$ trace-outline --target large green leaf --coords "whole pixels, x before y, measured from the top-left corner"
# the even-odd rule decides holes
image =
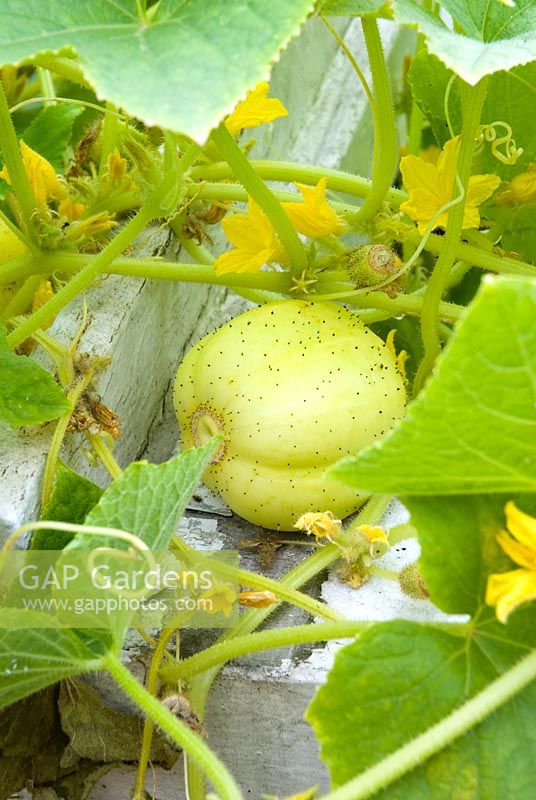
[[[313,0],[271,0],[268,7],[262,0],[162,0],[150,8],[147,21],[139,18],[136,0],[96,0],[66,3],[61,0],[5,0],[0,6],[0,64],[17,63],[44,51],[78,56],[85,74],[99,95],[149,124],[184,132],[201,141],[248,89],[267,77],[270,66],[313,8]]]
[[[48,160],[58,172],[62,171],[65,165],[67,147],[70,141],[74,122],[83,112],[83,107],[63,104],[59,104],[45,107],[37,114],[30,124],[24,131],[21,136],[25,143]]]
[[[135,462],[129,465],[118,479],[104,492],[99,501],[87,516],[85,521],[87,525],[114,527],[134,534],[153,550],[166,550],[182,516],[185,508],[212,456],[217,439],[215,438],[201,448],[193,448],[162,464],[151,464],[147,462]],[[82,547],[101,546],[104,539],[78,535],[69,547]],[[108,541],[107,546],[125,547],[124,542]]]
[[[59,628],[40,629],[31,625],[40,626],[43,613],[26,610],[0,609],[0,708],[67,677],[85,672],[102,668],[102,658],[104,651],[102,637],[92,640],[79,635],[77,631]]]
[[[437,16],[426,10],[415,0],[394,0],[395,20],[406,25],[417,26],[426,37],[429,49],[468,83],[475,84],[486,75],[530,62],[536,58],[536,6],[532,0],[516,0],[515,7],[508,7],[497,0],[443,0],[442,5],[452,17],[460,33],[454,32]]]
[[[536,384],[535,380],[536,358],[536,279],[502,277],[486,280],[439,362],[433,376],[419,397],[409,407],[406,415],[388,436],[355,457],[342,460],[330,471],[331,475],[363,492],[396,493],[411,495],[536,492]]]
[[[323,14],[327,16],[364,16],[369,15],[378,16],[387,14],[389,10],[389,5],[387,0],[322,0],[318,5],[318,10]]]
[[[104,491],[91,481],[75,472],[59,460],[56,469],[54,489],[50,501],[42,513],[41,519],[77,523],[83,523],[86,516],[99,500]],[[41,529],[36,531],[32,538],[31,549],[42,550],[61,550],[71,541],[74,535],[66,532],[52,529]]]
[[[36,362],[27,356],[19,356],[9,350],[6,343],[4,326],[0,325],[0,418],[8,422],[12,427],[19,428],[26,425],[37,425],[57,418],[68,412],[70,408],[67,398],[51,374]]]
[[[419,562],[420,570],[434,603],[448,613],[476,614],[484,601],[487,579],[491,573],[504,572],[512,569],[512,563],[503,552],[496,541],[497,534],[506,527],[504,508],[507,501],[514,500],[521,510],[532,515],[536,515],[536,494],[515,496],[491,495],[437,497],[405,497],[405,503],[410,511],[412,523],[417,530],[422,553]]]
[[[536,645],[536,628],[533,614],[518,612],[515,621],[505,627],[484,617],[467,638],[401,620],[377,625],[362,634],[356,642],[339,651],[326,684],[320,688],[306,714],[321,744],[322,758],[328,765],[334,785],[342,784],[381,760],[439,721],[466,700],[484,688]],[[530,800],[534,797],[534,761],[536,757],[536,728],[533,723],[536,712],[536,687],[534,683],[465,735],[377,795],[388,800],[449,800],[456,797],[465,800],[489,800],[503,798]]]
[[[488,125],[502,121],[509,124],[517,148],[522,148],[523,152],[514,165],[504,164],[495,156],[490,142],[484,141],[474,160],[473,173],[497,173],[505,180],[510,180],[517,174],[525,171],[530,163],[536,161],[536,116],[533,111],[534,103],[527,98],[536,98],[536,61],[527,65],[514,68],[507,72],[497,72],[490,78],[481,117],[481,125]],[[413,96],[429,120],[438,142],[442,145],[451,135],[446,121],[445,100],[448,84],[454,74],[435,56],[422,48],[412,61],[409,76]],[[462,115],[459,89],[460,81],[455,81],[451,86],[448,98],[448,111],[454,135],[461,133]],[[497,140],[505,135],[506,129],[498,123],[495,128]],[[497,149],[500,154],[505,154],[505,144],[498,144]]]

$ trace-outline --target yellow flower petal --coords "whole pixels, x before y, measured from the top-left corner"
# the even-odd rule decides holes
[[[284,251],[278,239],[272,224],[257,204],[250,200],[247,212],[243,214],[239,213],[227,216],[221,223],[228,239],[237,248],[221,254],[213,265],[217,275],[231,272],[258,272],[263,265],[272,261],[281,261],[284,257]]]
[[[489,198],[498,187],[501,182],[499,176],[492,174],[484,174],[470,177],[466,197],[466,205],[473,207],[478,206]]]
[[[509,532],[521,543],[532,550],[536,557],[536,519],[518,509],[514,503],[511,501],[506,504],[505,509],[506,521]]]
[[[308,512],[302,515],[296,522],[293,527],[297,529],[313,535],[318,539],[326,538],[330,540],[339,536],[342,530],[342,524],[341,520],[336,519],[330,510],[325,512]]]
[[[536,572],[520,569],[505,573],[489,575],[486,594],[486,603],[496,607],[496,614],[500,622],[505,623],[513,610],[525,602],[536,599]]]
[[[67,192],[66,188],[60,183],[52,166],[45,158],[27,146],[22,139],[19,144],[23,162],[33,193],[38,205],[45,205],[49,198],[59,199],[65,196]],[[11,185],[11,179],[5,166],[0,173],[0,177],[4,179],[7,183]]]
[[[288,115],[288,111],[280,100],[276,98],[268,98],[269,84],[263,81],[256,88],[249,92],[244,100],[239,103],[231,114],[227,117],[225,124],[228,130],[234,135],[238,134],[243,128],[252,128]]]
[[[66,198],[59,203],[58,208],[59,214],[66,217],[69,222],[77,220],[83,215],[87,208],[85,204]]]
[[[528,547],[518,542],[504,531],[498,534],[497,541],[505,553],[517,564],[528,569],[536,571],[536,549]]]
[[[304,203],[284,203],[283,206],[296,230],[305,235],[311,237],[327,236],[332,234],[339,235],[344,229],[344,225],[336,213],[326,200],[327,178],[322,177],[314,188],[300,183],[295,184],[303,197]]]
[[[400,209],[417,222],[419,233],[424,234],[428,225],[442,207],[452,199],[456,170],[456,162],[461,138],[457,136],[446,142],[435,164],[415,156],[407,156],[401,159],[400,166],[404,184],[409,193],[408,200],[401,204]],[[470,177],[466,196],[463,221],[462,225],[463,229],[478,227],[480,223],[479,205],[490,197],[500,183],[500,177],[487,174]],[[445,229],[448,221],[448,209],[441,213],[433,226]]]

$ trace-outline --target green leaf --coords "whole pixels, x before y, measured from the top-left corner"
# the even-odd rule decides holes
[[[95,640],[85,639],[74,630],[50,628],[46,629],[32,628],[32,623],[39,626],[42,613],[26,610],[0,609],[0,694],[0,708],[67,677],[87,671],[101,669],[104,652],[102,637],[95,636]]]
[[[0,418],[8,422],[12,427],[17,428],[28,425],[36,425],[58,418],[71,410],[66,396],[49,372],[27,356],[19,356],[8,350],[4,334],[0,328]]]
[[[505,626],[484,617],[466,639],[429,627],[400,620],[377,625],[362,634],[356,642],[339,651],[326,684],[320,688],[306,714],[320,742],[322,757],[329,768],[333,784],[340,785],[383,759],[440,720],[484,688],[536,645],[536,628],[533,615],[517,613],[516,622]],[[465,735],[377,795],[386,800],[431,800],[511,798],[530,800],[534,795],[534,760],[536,756],[536,729],[533,722],[536,711],[536,687],[534,683],[497,710]]]
[[[457,73],[468,83],[474,85],[484,76],[536,60],[536,7],[533,0],[516,0],[515,8],[509,8],[497,0],[443,0],[442,5],[451,16],[462,33],[455,33],[437,16],[426,10],[415,0],[394,0],[395,21],[418,29],[426,36],[429,50],[437,55],[446,65]]]
[[[41,519],[77,523],[83,523],[86,516],[99,500],[104,491],[91,481],[80,475],[59,460],[56,469],[54,489],[49,503],[41,515]],[[38,550],[62,550],[71,540],[75,535],[52,529],[42,529],[35,532],[31,542],[31,549]]]
[[[481,125],[488,125],[502,121],[510,126],[517,148],[522,148],[523,152],[514,165],[504,164],[495,156],[490,142],[483,141],[474,160],[473,174],[494,173],[506,180],[511,180],[516,174],[526,171],[528,165],[536,160],[536,117],[533,112],[533,103],[527,101],[527,97],[536,96],[536,61],[527,65],[514,68],[508,72],[497,72],[490,78],[481,117]],[[448,86],[453,74],[437,57],[422,48],[412,61],[409,77],[413,96],[430,122],[436,138],[441,146],[451,137],[446,119],[445,100]],[[448,111],[454,135],[461,133],[462,117],[459,81],[453,81],[448,97]],[[506,129],[498,123],[495,129],[498,141],[506,133]],[[497,152],[505,154],[505,143],[497,145]]]
[[[515,209],[512,221],[501,240],[501,245],[505,250],[517,252],[522,258],[530,263],[534,263],[536,251],[536,203],[532,203],[523,205]]]
[[[149,8],[147,21],[139,18],[134,0],[92,0],[90,14],[86,3],[49,0],[44,14],[41,0],[4,0],[0,8],[0,63],[5,64],[20,62],[44,51],[53,51],[65,55],[77,54],[85,74],[99,95],[147,123],[186,133],[199,141],[204,141],[207,135],[245,92],[267,77],[270,66],[313,8],[313,0],[271,0],[268,14],[266,3],[260,0],[163,0]]]
[[[22,134],[22,138],[26,144],[49,161],[57,172],[61,172],[65,166],[67,146],[70,142],[74,121],[84,111],[83,107],[59,103],[59,104],[46,107],[41,110]]]
[[[213,438],[210,442],[202,447],[188,450],[170,461],[157,465],[146,462],[136,462],[129,465],[118,479],[104,492],[96,506],[87,515],[85,522],[89,525],[114,527],[130,532],[138,537],[153,550],[166,550],[181,518],[185,508],[211,459],[217,439]],[[102,546],[103,538],[78,535],[69,547],[83,547]],[[110,539],[106,544],[120,548],[127,546],[124,542]]]
[[[330,470],[330,475],[365,493],[397,493],[410,495],[504,493],[536,491],[536,434],[534,369],[536,362],[536,279],[500,277],[487,278],[438,363],[433,376],[418,398],[408,407],[407,414],[390,434],[355,457],[343,459]]]
[[[517,506],[527,514],[536,515],[536,494],[513,496],[496,495],[490,496],[418,497],[405,498],[405,503],[410,511],[412,523],[417,530],[422,553],[419,562],[419,568],[434,603],[447,613],[465,613],[474,615],[483,604],[488,576],[492,573],[512,570],[512,564],[497,543],[496,538],[500,530],[505,529],[505,517],[504,508],[507,501],[514,500]]]
[[[386,16],[389,12],[389,4],[384,0],[324,0],[319,5],[319,12],[327,16],[364,16],[368,15],[379,16]]]

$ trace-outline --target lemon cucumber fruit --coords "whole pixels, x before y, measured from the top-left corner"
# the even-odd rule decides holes
[[[363,504],[364,498],[335,480],[326,477],[326,469],[343,457],[355,453],[387,432],[405,411],[405,385],[385,344],[352,313],[336,304],[290,300],[260,306],[239,316],[206,337],[187,354],[176,375],[174,398],[183,448],[201,444],[217,433],[224,438],[204,476],[205,483],[220,494],[234,512],[254,523],[270,529],[289,530],[304,512],[328,510],[342,519]]]

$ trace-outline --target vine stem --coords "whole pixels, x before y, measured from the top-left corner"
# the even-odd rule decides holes
[[[107,471],[112,479],[115,480],[121,476],[122,470],[115,458],[111,450],[105,443],[100,434],[92,434],[87,431],[86,437],[93,451]]]
[[[290,220],[278,199],[267,186],[252,166],[245,155],[223,123],[221,123],[212,133],[211,137],[228,163],[234,174],[253,199],[262,209],[273,225],[290,259],[292,273],[299,274],[307,268],[307,255],[304,247]]]
[[[277,595],[280,601],[285,601],[303,609],[310,614],[335,622],[344,620],[343,615],[335,611],[325,604],[295,589],[282,585],[281,582],[219,561],[208,558],[206,560],[214,573],[255,589],[270,591]],[[190,547],[179,537],[174,537],[172,545],[172,549],[186,559],[194,558],[197,563],[204,560],[199,552]]]
[[[483,78],[473,87],[469,88],[463,123],[460,146],[456,167],[460,190],[464,191],[461,201],[452,206],[449,211],[443,248],[432,273],[425,292],[421,320],[421,329],[425,352],[414,382],[414,393],[418,393],[429,375],[441,348],[438,326],[438,315],[441,298],[457,255],[457,249],[462,231],[466,196],[470,177],[475,138],[487,89],[487,78]],[[453,188],[453,199],[459,191],[455,181]]]
[[[222,800],[242,800],[242,794],[238,785],[223,763],[214,754],[201,738],[176,717],[157,699],[138,682],[116,655],[109,653],[103,660],[103,666],[112,676],[117,683],[151,720],[166,733],[187,753],[188,757],[203,773],[210,781]]]
[[[50,444],[45,464],[41,495],[41,509],[45,508],[49,502],[52,495],[56,466],[60,453],[61,448],[67,429],[70,419],[78,401],[91,382],[94,376],[95,368],[90,368],[68,393],[67,398],[70,405],[70,410],[58,420]]]
[[[280,580],[280,584],[287,588],[298,589],[340,558],[340,550],[338,546],[330,544],[317,550],[293,568]],[[226,641],[252,632],[279,607],[280,602],[267,608],[252,610],[242,615],[237,623],[220,637],[219,642]],[[203,716],[208,693],[214,679],[218,673],[221,665],[218,665],[193,678],[190,691],[190,698],[199,716]],[[375,523],[381,518],[389,506],[391,498],[383,494],[371,498],[356,517],[355,524]],[[205,784],[203,776],[193,763],[187,761],[187,780],[190,800],[202,800],[205,796]]]
[[[505,673],[491,683],[483,690],[439,722],[352,780],[325,796],[321,800],[365,800],[391,784],[397,779],[433,755],[446,747],[496,710],[536,679],[536,650],[527,655]]]
[[[373,623],[346,621],[299,625],[268,630],[244,635],[220,642],[180,662],[166,665],[165,670],[166,681],[188,680],[194,675],[243,655],[268,649],[306,643],[353,637],[369,627]]]
[[[387,69],[376,19],[371,16],[362,16],[361,21],[371,70],[374,92],[374,101],[373,111],[374,133],[373,177],[371,189],[356,216],[356,222],[366,222],[376,215],[385,199],[395,173],[398,156],[397,133],[393,101]]]
[[[32,214],[37,205],[29,179],[25,169],[19,145],[1,80],[0,81],[0,140],[5,162],[13,190],[15,194],[25,228],[31,240],[33,231],[32,221]]]
[[[145,800],[145,779],[150,756],[154,725],[151,718],[147,716],[145,719],[135,785],[133,793],[133,800]],[[147,691],[155,698],[158,688],[158,679],[161,663],[165,653],[167,645],[175,631],[173,627],[162,632],[153,653],[147,679]]]
[[[331,169],[308,163],[261,160],[250,160],[250,164],[258,175],[264,179],[280,182],[298,181],[306,184],[315,185],[322,178],[326,178],[328,188],[365,199],[371,190],[372,180],[338,170]],[[222,181],[232,178],[233,174],[229,166],[223,163],[217,163],[206,166],[198,166],[193,168],[190,174],[195,180]],[[407,192],[390,187],[385,198],[397,208],[407,197]],[[295,196],[295,200],[299,201],[299,197]]]
[[[99,175],[103,175],[107,168],[108,164],[108,158],[116,146],[117,137],[119,125],[118,124],[119,121],[113,105],[107,102],[102,131],[102,138],[101,153],[99,167]]]
[[[38,328],[43,326],[46,320],[53,318],[73,299],[88,288],[96,277],[143,231],[149,222],[161,212],[162,199],[173,187],[176,183],[177,177],[176,173],[170,173],[153,191],[142,205],[137,213],[127,224],[109,243],[100,254],[77,274],[56,294],[13,331],[7,338],[9,346],[14,348],[30,335]],[[188,151],[183,157],[184,162],[188,161]],[[198,152],[198,145],[192,145],[196,153]]]

